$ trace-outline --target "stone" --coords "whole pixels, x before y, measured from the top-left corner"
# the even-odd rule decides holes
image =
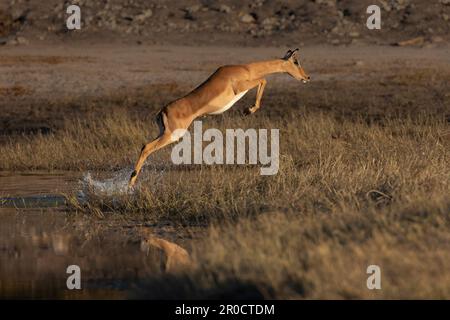
[[[340,41],[338,39],[334,39],[330,41],[331,44],[336,45],[340,44]]]
[[[432,40],[434,43],[439,43],[444,41],[444,39],[440,36],[434,36],[433,35]]]
[[[240,20],[245,23],[251,23],[255,22],[255,18],[251,15],[247,13],[246,13],[241,16]]]
[[[136,21],[141,22],[145,21],[145,20],[153,15],[153,13],[151,9],[148,9],[146,10],[142,13],[136,16],[135,19]]]
[[[229,13],[231,12],[231,8],[228,5],[222,4],[219,7],[219,12],[225,13]]]
[[[424,42],[424,38],[423,36],[419,36],[419,37],[414,38],[402,41],[395,43],[399,46],[403,46],[418,45],[422,45]]]
[[[274,29],[278,26],[280,25],[279,20],[273,17],[269,17],[271,18],[266,18],[262,21],[262,25],[264,29],[264,30],[269,31]],[[282,27],[284,27],[283,25]]]
[[[21,45],[25,45],[29,43],[29,42],[25,37],[19,36],[16,38],[17,44]]]
[[[331,29],[331,33],[338,34],[340,29],[339,26],[336,26]]]

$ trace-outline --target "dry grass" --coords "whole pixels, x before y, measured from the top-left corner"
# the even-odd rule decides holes
[[[100,120],[93,118],[67,120],[63,129],[54,133],[31,135],[25,135],[12,139],[3,145],[0,163],[3,170],[65,169],[70,170],[100,169],[107,170],[124,163],[124,159],[128,159],[137,146],[135,141],[144,141],[144,123],[135,122],[123,113],[113,113]]]
[[[276,176],[259,176],[259,166],[217,166],[193,165],[180,168],[170,164],[170,147],[151,159],[139,191],[133,196],[123,196],[123,201],[117,201],[116,194],[110,202],[103,196],[99,199],[93,197],[90,205],[97,204],[110,205],[113,210],[122,212],[139,211],[158,218],[195,217],[203,216],[209,218],[215,214],[239,216],[243,213],[257,213],[265,209],[297,209],[307,204],[324,210],[338,203],[350,204],[357,208],[365,208],[370,202],[380,206],[387,205],[402,195],[413,194],[442,195],[448,191],[449,183],[448,159],[449,155],[449,140],[442,136],[447,127],[445,120],[434,118],[388,120],[383,126],[356,120],[344,122],[323,114],[305,114],[300,116],[293,114],[273,121],[260,117],[256,128],[273,127],[280,128],[280,170]],[[111,166],[127,163],[121,154],[136,155],[136,150],[128,150],[132,140],[143,135],[139,130],[144,124],[139,124],[137,128],[122,122],[127,120],[120,118],[123,131],[118,130],[119,125],[112,125],[112,119],[106,119],[106,127],[93,130],[99,135],[80,134],[80,130],[74,130],[85,143],[73,159],[74,165],[79,161],[79,167],[100,165],[105,167],[105,163]],[[220,121],[211,120],[203,129],[214,126],[222,129],[236,127],[248,127],[252,125],[248,118],[230,119]],[[52,144],[56,161],[64,156],[63,149],[73,147],[75,143],[65,144],[72,139],[63,137],[58,148]],[[42,136],[43,141],[36,147],[36,152],[45,150],[46,140],[52,138]],[[108,141],[100,141],[108,128],[110,135]],[[117,150],[112,154],[108,154],[111,149]],[[128,163],[131,167],[133,158]]]
[[[424,114],[413,118],[384,120],[382,124],[369,124],[363,120],[341,121],[327,114],[307,113],[302,115],[293,114],[270,121],[270,126],[281,128],[281,160],[279,173],[272,177],[260,177],[258,167],[223,166],[184,168],[166,167],[164,173],[159,173],[169,155],[167,150],[159,163],[150,165],[140,190],[132,196],[90,198],[89,204],[77,206],[87,212],[113,212],[142,217],[150,221],[178,221],[184,225],[210,225],[207,237],[191,247],[197,265],[183,273],[153,279],[147,284],[141,285],[141,294],[159,298],[180,297],[331,298],[448,298],[450,285],[449,269],[450,265],[450,173],[448,161],[450,157],[450,141],[444,136],[449,127],[445,119]],[[382,291],[371,291],[366,288],[366,267],[377,263],[382,269]],[[223,129],[234,125],[250,127],[249,119],[227,118],[209,124]],[[268,119],[259,116],[256,127],[269,126]]]

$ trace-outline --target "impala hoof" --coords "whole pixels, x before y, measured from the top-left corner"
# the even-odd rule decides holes
[[[254,113],[256,111],[252,110],[252,108],[248,108],[244,110],[244,115],[247,115],[245,116],[250,115]]]
[[[131,188],[129,189],[133,188],[134,185],[137,177],[137,172],[135,171],[133,171],[130,178],[128,185],[128,188]]]

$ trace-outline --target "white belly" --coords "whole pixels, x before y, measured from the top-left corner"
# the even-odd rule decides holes
[[[240,92],[236,95],[235,96],[230,102],[218,110],[215,111],[208,114],[220,114],[224,112],[230,108],[240,99],[246,94],[248,90]]]

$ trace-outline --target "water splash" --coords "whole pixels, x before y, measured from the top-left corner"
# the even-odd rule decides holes
[[[141,172],[137,183],[133,188],[129,188],[128,185],[129,179],[133,170],[132,168],[125,168],[113,173],[111,178],[101,180],[97,180],[93,178],[90,172],[85,173],[79,183],[81,189],[78,194],[78,199],[83,202],[88,201],[90,195],[99,196],[110,197],[134,194],[140,187],[143,183],[148,184],[149,180],[152,186],[156,186],[161,180],[165,171],[164,169],[157,170],[156,168],[151,168],[145,167]]]
[[[82,179],[80,182],[82,191],[88,191],[92,193],[108,196],[111,196],[115,194],[123,194],[132,193],[133,189],[128,188],[128,183],[132,170],[127,168],[119,171],[115,172],[111,178],[105,179],[102,181],[93,179],[90,172],[85,173]]]

